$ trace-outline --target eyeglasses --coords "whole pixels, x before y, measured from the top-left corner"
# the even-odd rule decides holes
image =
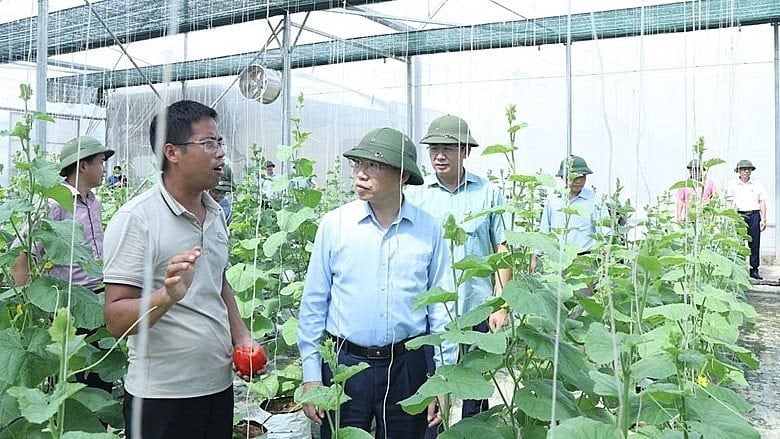
[[[429,153],[435,156],[441,153],[447,155],[451,155],[456,153],[459,151],[459,147],[455,146],[430,146],[426,149],[428,149]]]
[[[173,143],[173,145],[182,146],[192,144],[197,144],[203,146],[204,150],[208,152],[213,152],[220,148],[224,148],[225,142],[224,144],[224,139],[217,140],[211,139],[207,139],[202,141],[194,141],[179,143]]]
[[[353,173],[356,173],[362,170],[369,174],[375,174],[384,169],[387,165],[373,161],[365,160],[349,159],[349,164],[353,170]]]

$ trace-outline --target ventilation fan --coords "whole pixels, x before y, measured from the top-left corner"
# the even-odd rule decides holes
[[[247,99],[260,101],[264,104],[268,104],[273,102],[277,99],[281,92],[282,81],[280,72],[274,70],[268,69],[261,65],[251,64],[246,69],[240,76],[238,85],[240,93]]]

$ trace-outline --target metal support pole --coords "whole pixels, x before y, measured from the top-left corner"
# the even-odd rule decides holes
[[[565,158],[572,154],[572,77],[571,46],[570,35],[568,36],[566,46],[566,73],[565,71],[566,80],[566,154]]]
[[[407,117],[406,132],[414,141],[415,137],[413,122],[413,108],[414,104],[413,97],[414,88],[413,73],[413,57],[409,56],[406,61],[406,90],[407,94],[406,99],[407,109],[406,113]]]
[[[293,98],[291,95],[291,23],[290,15],[288,11],[284,16],[283,39],[283,46],[281,51],[283,64],[282,79],[283,83],[282,96],[282,145],[291,145],[292,142],[291,125],[292,112],[291,107]],[[287,163],[282,163],[282,172],[288,172],[288,167]]]
[[[775,216],[774,214],[775,250],[775,259],[774,264],[777,264],[780,259],[780,222],[780,202],[777,201],[780,194],[780,178],[778,178],[778,170],[780,170],[780,23],[773,23],[774,45],[774,120],[775,174],[774,172],[775,187],[775,199],[773,200]]]
[[[36,67],[36,86],[34,92],[36,105],[35,106],[37,112],[46,113],[47,93],[47,80],[48,42],[48,0],[39,0],[38,5],[37,28],[38,33],[37,38]],[[47,137],[46,135],[47,123],[41,120],[36,120],[34,125],[35,133],[35,141],[43,150],[47,150]]]
[[[413,109],[413,116],[412,131],[410,134],[415,141],[419,140],[423,135],[423,126],[421,100],[421,63],[419,57],[413,57],[412,61],[413,75],[413,100],[414,104]]]

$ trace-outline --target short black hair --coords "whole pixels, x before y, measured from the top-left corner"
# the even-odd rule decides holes
[[[201,103],[189,100],[182,100],[173,103],[167,107],[166,116],[166,129],[165,138],[163,144],[168,143],[176,144],[186,142],[192,134],[192,125],[204,118],[208,117],[217,120],[218,116],[216,110]],[[158,115],[155,115],[150,124],[150,144],[153,152],[156,152],[157,119]],[[165,159],[162,166],[165,170]]]
[[[113,167],[113,170],[117,170],[121,171],[122,170],[121,166],[117,165]]]

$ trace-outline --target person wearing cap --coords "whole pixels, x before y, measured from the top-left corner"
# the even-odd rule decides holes
[[[227,164],[223,164],[223,173],[215,187],[209,190],[209,193],[214,200],[219,204],[223,211],[228,226],[232,220],[231,201],[228,194],[232,194],[235,190],[235,187],[233,181],[231,168]]]
[[[427,427],[441,422],[433,402],[427,412],[409,416],[397,402],[414,394],[427,378],[426,349],[406,350],[405,342],[429,332],[441,332],[449,321],[447,307],[443,304],[430,305],[422,309],[414,309],[414,298],[436,286],[452,292],[450,256],[439,221],[403,198],[403,185],[423,185],[423,178],[417,163],[416,145],[398,130],[386,127],[370,130],[358,144],[342,155],[349,160],[355,190],[359,199],[345,204],[325,215],[317,231],[305,281],[299,316],[298,343],[303,368],[304,394],[317,386],[331,385],[332,373],[322,362],[318,348],[325,337],[334,340],[338,350],[338,362],[345,364],[367,363],[369,367],[347,380],[344,390],[351,399],[340,407],[340,427],[352,426],[366,430],[376,421],[377,437],[406,438],[421,438]],[[304,403],[304,413],[321,427],[321,438],[331,438],[330,420],[321,409]],[[436,361],[454,365],[457,353],[454,344],[436,348]]]
[[[730,180],[726,188],[726,206],[735,208],[745,220],[750,238],[749,246],[750,250],[750,269],[749,274],[751,278],[760,280],[762,277],[759,272],[760,260],[760,233],[766,229],[766,207],[767,193],[763,185],[751,176],[755,168],[750,160],[740,160],[733,171],[738,174],[738,178]]]
[[[70,219],[83,225],[83,244],[90,248],[96,261],[103,258],[104,233],[102,223],[102,208],[92,189],[103,184],[105,162],[113,155],[115,151],[105,148],[101,142],[92,137],[82,136],[70,140],[63,147],[60,153],[60,176],[64,177],[62,184],[71,192],[74,200],[73,212],[66,210],[55,201],[50,201],[47,216],[50,220],[61,221]],[[93,275],[77,264],[56,265],[48,271],[49,275],[97,293],[103,292],[103,279],[101,275]],[[27,253],[21,252],[12,268],[12,275],[17,285],[27,284],[29,277],[29,261]],[[111,393],[112,383],[101,380],[97,374],[91,373],[85,377],[81,373],[76,379],[90,387],[99,388]],[[45,252],[45,248],[35,248],[32,253],[39,257]],[[78,333],[86,333],[80,329]]]
[[[127,178],[122,173],[122,169],[120,165],[113,166],[112,174],[107,179],[107,187],[112,188],[125,187],[127,184]]]
[[[572,154],[569,158],[562,160],[556,175],[562,179],[566,185],[562,193],[554,193],[549,195],[544,206],[540,224],[540,231],[546,233],[566,231],[565,242],[577,245],[579,255],[588,254],[595,245],[596,241],[593,236],[598,230],[598,223],[605,215],[599,206],[595,191],[585,187],[587,176],[593,173],[584,158]],[[564,211],[568,206],[576,206],[581,208],[584,215],[569,214]],[[531,270],[535,271],[537,263],[537,255],[532,255]]]
[[[270,200],[276,198],[276,194],[272,187],[273,185],[275,165],[272,161],[266,161],[264,165],[265,173],[262,177],[261,188],[261,192],[264,198],[262,205],[266,208],[270,208]]]
[[[689,179],[693,181],[693,187],[686,187],[678,188],[676,192],[676,217],[678,221],[682,221],[688,218],[688,214],[691,203],[694,198],[698,200],[702,203],[708,202],[717,192],[716,184],[709,178],[705,179],[706,168],[704,168],[698,159],[691,159],[687,166],[689,175]]]
[[[124,382],[123,411],[127,437],[162,438],[208,437],[228,439],[232,437],[234,393],[231,355],[238,346],[252,349],[257,346],[239,313],[233,293],[225,277],[229,246],[225,217],[221,208],[206,192],[222,178],[225,152],[215,110],[197,102],[184,100],[169,105],[164,113],[152,119],[149,134],[153,151],[161,147],[162,171],[155,186],[128,201],[113,216],[106,228],[104,274],[106,289],[104,312],[108,331],[117,338],[127,334],[129,364]],[[165,117],[162,139],[157,136],[158,117]],[[143,316],[145,323],[135,324]]]
[[[453,251],[453,261],[459,261],[468,255],[484,258],[496,252],[507,252],[504,232],[506,225],[501,212],[493,212],[464,221],[470,215],[505,205],[505,199],[500,190],[486,179],[466,171],[464,163],[472,148],[479,146],[470,131],[467,122],[458,116],[448,114],[435,119],[430,124],[426,134],[419,143],[427,145],[430,162],[436,174],[425,177],[424,184],[409,189],[408,194],[409,201],[427,211],[443,225],[449,216],[453,214],[459,226],[466,230],[467,239],[464,245],[456,246]],[[494,277],[473,277],[458,286],[458,313],[462,314],[471,311],[492,296],[500,296],[504,285],[511,279],[511,269],[501,269]],[[474,329],[482,332],[499,329],[507,324],[507,310],[500,309]],[[488,400],[465,400],[462,406],[462,418],[470,417],[488,409]]]
[[[105,163],[115,152],[106,148],[96,139],[86,136],[70,139],[63,147],[60,153],[60,176],[65,177],[62,183],[74,196],[74,212],[71,213],[52,200],[49,204],[48,218],[58,221],[72,219],[83,225],[84,233],[84,244],[91,249],[95,259],[102,259],[104,234],[102,224],[102,211],[101,206],[92,189],[101,185],[103,181]],[[77,265],[55,266],[49,271],[50,275],[67,281],[71,279],[73,283],[93,291],[102,290],[102,276],[91,275]],[[25,284],[29,278],[29,262],[26,253],[21,253],[12,270],[15,281],[19,285]]]

